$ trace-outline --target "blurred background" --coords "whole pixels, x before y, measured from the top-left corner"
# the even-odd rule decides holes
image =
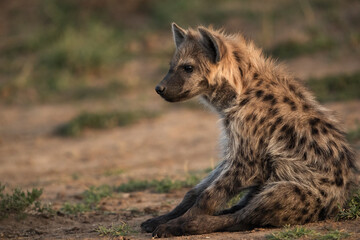
[[[43,201],[52,203],[55,210],[63,209],[66,202],[82,202],[83,192],[91,186],[119,186],[133,180],[171,179],[164,185],[171,189],[177,178],[185,187],[184,177],[193,174],[197,176],[207,172],[216,164],[218,155],[217,140],[219,132],[217,128],[217,117],[194,100],[183,103],[168,104],[155,94],[154,87],[166,73],[174,50],[170,25],[172,21],[184,28],[201,25],[223,27],[227,33],[240,32],[264,49],[265,54],[285,63],[290,71],[302,80],[315,94],[318,100],[336,112],[348,134],[349,139],[357,150],[360,145],[360,0],[276,0],[272,1],[260,0],[253,1],[217,0],[178,1],[168,0],[129,0],[125,1],[107,0],[1,0],[0,8],[0,182],[8,188],[20,187],[27,189],[35,187],[44,189],[42,196]],[[123,206],[104,204],[108,211],[118,211],[136,206],[142,211],[147,205],[143,202],[136,202],[145,196],[161,209],[169,209],[181,198],[182,194],[174,195],[174,202],[167,205],[162,203],[159,196],[150,191],[149,195],[138,195],[134,201],[124,200]],[[18,237],[16,230],[9,227],[8,233]],[[138,225],[139,221],[136,217],[133,225]]]

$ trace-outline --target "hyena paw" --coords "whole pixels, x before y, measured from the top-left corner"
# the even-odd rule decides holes
[[[183,230],[181,225],[173,224],[162,224],[155,229],[152,234],[153,237],[157,237],[159,238],[166,237],[164,238],[175,236],[180,236],[184,235],[184,230]]]
[[[159,217],[155,217],[147,220],[141,224],[141,229],[145,231],[146,232],[150,233],[154,231],[158,226],[166,222],[163,218]]]

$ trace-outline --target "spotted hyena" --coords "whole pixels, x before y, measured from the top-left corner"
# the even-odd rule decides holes
[[[355,166],[355,157],[334,117],[314,99],[307,89],[272,60],[263,56],[261,50],[239,35],[227,35],[220,31],[201,27],[185,30],[172,23],[172,31],[176,47],[176,51],[170,65],[170,69],[165,77],[156,87],[156,92],[167,101],[172,102],[183,101],[198,96],[218,113],[222,121],[223,133],[223,143],[222,160],[208,176],[186,194],[182,202],[172,211],[164,215],[147,220],[141,226],[146,232],[153,232],[154,236],[163,237],[175,235],[202,234],[217,231],[235,231],[258,226],[282,226],[286,224],[301,224],[324,219],[335,214],[339,206],[343,206],[349,197],[351,189],[355,184],[358,171]],[[225,203],[235,195],[247,189],[247,194],[235,205],[229,209],[221,210]]]

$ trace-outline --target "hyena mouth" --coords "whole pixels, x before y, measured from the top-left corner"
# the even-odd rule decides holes
[[[190,98],[190,89],[179,94],[167,94],[166,92],[160,93],[159,94],[162,98],[169,102],[178,102],[186,100]]]

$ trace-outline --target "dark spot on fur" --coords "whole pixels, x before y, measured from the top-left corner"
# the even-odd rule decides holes
[[[327,134],[328,132],[327,128],[323,126],[321,129],[323,134]]]
[[[291,100],[289,98],[285,96],[283,99],[284,104],[285,103],[287,103]]]
[[[324,190],[320,189],[320,193],[323,197],[327,197],[327,194]]]
[[[241,61],[240,54],[236,51],[234,51],[233,54],[234,57],[237,62],[240,63]]]
[[[307,140],[305,136],[304,136],[300,138],[299,142],[299,146],[304,146]]]
[[[268,197],[272,197],[274,194],[275,193],[271,191],[266,194],[267,196]]]
[[[318,129],[314,127],[311,129],[312,136],[313,135],[318,135],[319,133]]]
[[[304,152],[302,160],[303,159],[305,162],[307,159],[307,152]]]
[[[254,79],[256,79],[260,76],[259,75],[258,73],[254,73]]]
[[[282,221],[286,223],[287,221],[288,223],[289,217],[290,216],[284,216],[282,219]]]
[[[244,76],[242,69],[240,67],[238,68],[241,76]]]
[[[278,109],[276,108],[269,108],[268,112],[269,110],[269,115],[272,116],[274,116],[278,114]]]
[[[261,126],[264,122],[266,118],[267,117],[262,117],[259,122],[259,123]]]
[[[264,96],[263,101],[270,101],[274,99],[274,96],[272,94],[268,94]]]
[[[343,177],[342,176],[342,172],[341,168],[338,168],[336,172],[335,173],[335,182],[336,186],[340,187],[344,185]]]
[[[327,178],[321,178],[320,181],[321,184],[329,184],[330,182],[331,181]]]
[[[301,191],[299,187],[298,186],[294,186],[294,188],[293,189],[296,194],[301,195]]]
[[[325,220],[327,215],[327,208],[323,207],[320,211],[318,217],[319,220]]]
[[[308,106],[310,105],[305,104],[302,106],[303,110],[304,111],[308,111],[310,107]]]
[[[259,98],[263,95],[264,91],[262,90],[257,90],[255,94],[257,95],[255,96]]]
[[[289,84],[289,87],[290,91],[294,92],[295,94],[295,86],[291,84]]]
[[[255,135],[258,129],[258,127],[259,126],[255,125],[253,131],[253,135]]]
[[[296,218],[296,220],[299,224],[302,220],[302,216],[300,216]]]
[[[306,208],[303,208],[301,211],[302,214],[305,215],[310,211]]]
[[[241,107],[245,105],[249,102],[250,99],[248,98],[243,99],[240,103],[239,106],[241,106]]]
[[[312,126],[316,126],[320,121],[320,119],[315,117],[316,118],[312,118],[309,120],[309,124]]]

